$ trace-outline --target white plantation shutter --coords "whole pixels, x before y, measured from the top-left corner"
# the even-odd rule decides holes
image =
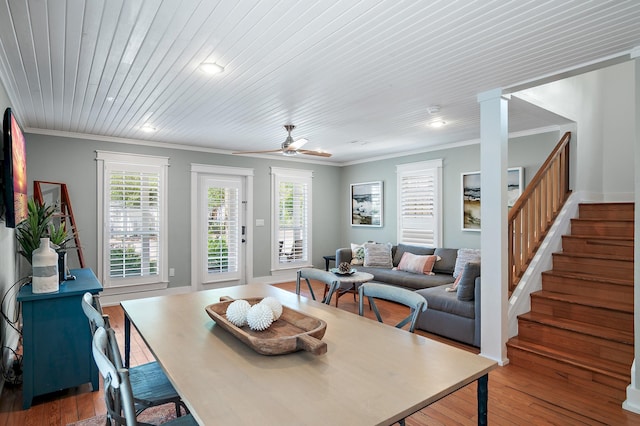
[[[311,222],[311,190],[312,172],[306,170],[286,169],[271,167],[272,185],[274,197],[272,201],[273,209],[273,230],[274,228],[272,251],[272,269],[286,269],[310,264],[311,234],[310,230]]]
[[[441,247],[441,214],[440,188],[442,160],[434,160],[430,161],[397,165],[398,225],[398,243],[426,245],[433,247]]]
[[[104,287],[164,283],[167,279],[165,258],[167,249],[166,236],[166,169],[168,165],[168,158],[128,154],[111,153],[98,151],[99,222],[103,226],[99,231],[99,270]]]
[[[109,243],[110,277],[125,277],[158,275],[158,267],[160,228],[159,182],[159,173],[134,171],[123,169],[110,170],[108,178],[109,205],[108,210],[108,218],[110,233]]]
[[[241,241],[240,228],[240,213],[241,207],[240,192],[241,180],[238,176],[224,179],[209,178],[206,182],[205,189],[206,193],[207,225],[206,251],[207,255],[206,267],[206,275],[215,280],[226,279],[236,279],[240,276],[239,259]]]

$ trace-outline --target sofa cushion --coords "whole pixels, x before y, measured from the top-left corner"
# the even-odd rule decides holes
[[[473,301],[475,293],[475,281],[478,276],[480,276],[480,263],[476,262],[467,262],[460,275],[460,279],[457,286],[457,298],[462,301]]]
[[[458,250],[453,275],[456,279],[460,273],[461,273],[465,266],[469,262],[480,262],[480,249],[469,249],[463,248]]]
[[[435,249],[430,247],[422,246],[411,245],[400,243],[396,247],[393,259],[393,265],[398,266],[400,262],[404,253],[407,252],[417,255],[430,255],[434,254]]]
[[[434,265],[438,258],[436,255],[416,255],[407,251],[403,255],[401,260],[397,267],[397,270],[426,275],[435,275],[432,271]]]
[[[436,287],[417,290],[417,293],[422,295],[426,299],[428,304],[427,309],[441,311],[468,318],[475,319],[475,303],[472,301],[462,301],[458,299],[456,292],[448,292],[446,290],[449,285],[445,285]]]
[[[391,251],[392,244],[388,243],[384,244],[372,243],[365,243],[364,246],[365,255],[364,260],[364,266],[371,267],[392,268],[393,266]]]
[[[451,284],[454,280],[451,274],[436,274],[431,276],[422,274],[416,274],[408,272],[382,268],[376,268],[358,267],[357,271],[371,273],[374,277],[373,281],[394,285],[415,290],[438,286],[445,284]]]
[[[435,248],[434,254],[442,258],[434,264],[433,272],[438,273],[449,274],[453,276],[453,273],[457,256],[457,249],[441,248]],[[453,279],[450,281],[453,282]]]

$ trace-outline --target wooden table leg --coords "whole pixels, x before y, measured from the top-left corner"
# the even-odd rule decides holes
[[[478,382],[477,391],[478,415],[478,425],[484,426],[488,424],[487,422],[488,402],[488,374],[483,375],[476,381]]]
[[[129,318],[125,313],[124,318],[125,322],[124,329],[125,338],[124,343],[125,356],[124,365],[125,368],[129,368],[130,362],[130,333],[131,323]]]

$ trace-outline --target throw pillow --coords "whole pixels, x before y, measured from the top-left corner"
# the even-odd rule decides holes
[[[416,255],[430,255],[434,254],[435,248],[423,246],[410,245],[401,243],[399,243],[395,251],[393,258],[393,265],[398,266],[405,252],[409,252]]]
[[[392,245],[389,243],[384,244],[372,243],[364,243],[364,250],[365,254],[364,261],[364,267],[378,267],[391,269],[393,266],[391,252]]]
[[[359,245],[357,244],[351,243],[352,257],[351,264],[354,265],[363,265],[364,261],[364,244]]]
[[[453,275],[454,278],[457,278],[464,268],[468,262],[480,262],[480,249],[469,249],[463,248],[458,250]]]
[[[397,267],[398,270],[418,274],[435,275],[432,271],[434,264],[438,260],[438,256],[432,255],[422,255],[424,256],[416,255],[405,251]]]
[[[480,263],[476,262],[468,262],[460,275],[460,278],[457,285],[457,299],[463,301],[473,301],[475,297],[475,280],[480,274]]]

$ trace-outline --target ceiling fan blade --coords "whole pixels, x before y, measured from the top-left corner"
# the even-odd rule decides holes
[[[298,153],[309,155],[319,156],[323,157],[327,157],[327,158],[332,156],[332,154],[325,152],[316,151],[308,150],[297,150]]]
[[[301,148],[302,146],[308,142],[308,140],[304,138],[302,138],[296,140],[290,144],[289,143],[288,149],[293,150],[297,150]]]
[[[276,149],[274,150],[253,151],[248,151],[232,152],[232,154],[252,154],[267,153],[271,153],[280,152],[283,150],[279,149]]]

